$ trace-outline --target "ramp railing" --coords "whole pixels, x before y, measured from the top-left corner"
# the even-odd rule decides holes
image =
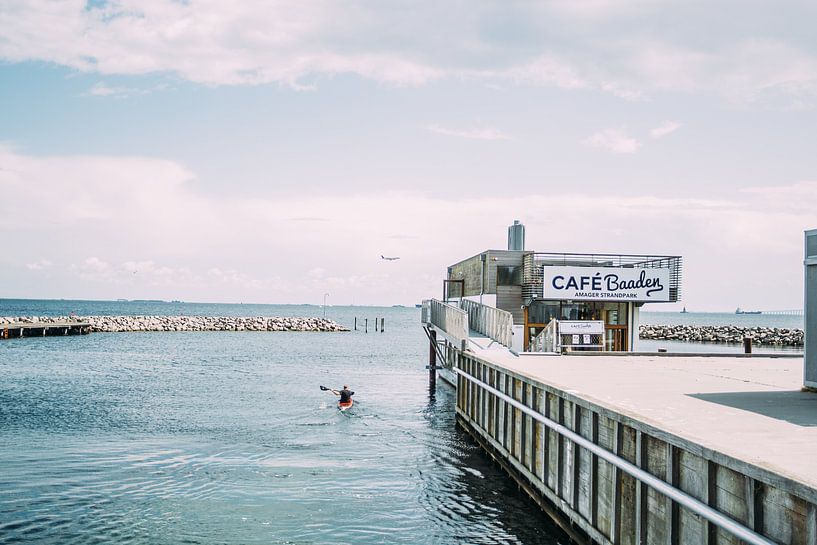
[[[533,352],[548,352],[559,353],[559,342],[560,338],[558,332],[558,321],[555,319],[551,319],[547,326],[537,335],[530,342],[529,350]]]
[[[429,324],[434,326],[442,332],[450,340],[457,343],[464,351],[469,335],[469,317],[467,312],[455,306],[433,299],[423,301],[422,318],[424,324]]]
[[[468,324],[472,330],[476,331],[503,345],[508,348],[511,348],[513,319],[512,314],[506,311],[475,302],[467,299],[460,300],[460,306],[468,315]]]

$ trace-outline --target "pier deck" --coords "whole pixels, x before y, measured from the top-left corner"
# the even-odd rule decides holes
[[[696,445],[749,463],[817,489],[817,393],[801,392],[803,363],[800,358],[663,357],[637,356],[553,357],[524,356],[500,358],[504,367],[626,416],[653,426]]]
[[[763,543],[817,545],[817,394],[802,391],[803,358],[653,355],[515,355],[499,343],[471,331],[464,350],[456,343],[446,343],[446,362],[456,373],[458,423],[548,512],[576,539],[575,529],[580,529],[588,542],[611,544],[663,543],[669,545]],[[692,508],[608,462],[590,448],[575,442],[556,429],[560,426],[666,484],[703,506]],[[697,509],[713,509],[714,518],[703,517]],[[750,539],[736,537],[743,531],[755,532]],[[726,524],[714,522],[718,516],[726,516]],[[551,425],[532,417],[541,414]]]
[[[21,337],[65,335],[69,335],[86,334],[90,332],[91,326],[91,322],[79,321],[57,321],[55,322],[17,322],[0,324],[0,339],[5,339]]]

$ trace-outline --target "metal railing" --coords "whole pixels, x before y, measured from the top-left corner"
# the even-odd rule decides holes
[[[559,346],[558,322],[554,317],[542,331],[531,340],[529,347],[529,351],[534,352],[549,352],[558,353],[560,349]]]
[[[447,304],[435,299],[423,301],[422,320],[424,324],[431,324],[441,331],[447,337],[458,344],[464,349],[469,336],[469,318],[467,313],[463,310],[455,306]]]
[[[725,531],[751,545],[776,545],[774,542],[757,533],[679,489],[656,477],[632,463],[618,456],[538,412],[519,402],[455,366],[453,370],[459,375],[540,422],[545,426],[602,459],[685,508],[721,528]]]
[[[513,319],[512,314],[506,311],[465,299],[460,301],[460,307],[468,313],[468,324],[472,330],[476,331],[509,348],[511,347],[513,331]]]

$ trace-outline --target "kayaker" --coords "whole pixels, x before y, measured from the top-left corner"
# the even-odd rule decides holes
[[[342,390],[331,390],[332,392],[340,397],[339,404],[349,404],[352,400],[352,396],[354,395],[354,391],[349,390],[348,385],[344,385]]]

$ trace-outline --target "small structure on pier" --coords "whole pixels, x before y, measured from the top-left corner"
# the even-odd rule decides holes
[[[817,389],[817,229],[805,231],[805,258],[804,262],[805,272],[805,284],[804,331],[805,335],[804,348],[804,386],[813,389]]]
[[[675,302],[680,299],[682,258],[677,256],[565,253],[547,253],[524,250],[524,225],[516,221],[509,227],[508,250],[488,250],[449,266],[443,292],[443,301],[470,300],[508,312],[513,316],[514,334],[522,338],[517,350],[551,350],[556,347],[573,350],[635,351],[638,338],[639,310],[647,302]]]

